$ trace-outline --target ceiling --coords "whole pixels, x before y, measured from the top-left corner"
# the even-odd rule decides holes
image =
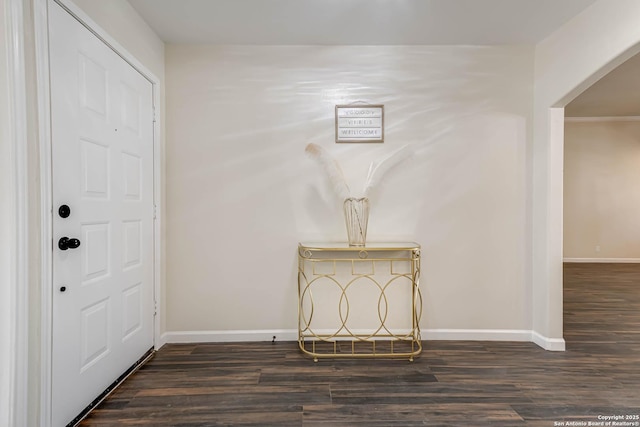
[[[164,42],[171,44],[284,45],[497,45],[537,44],[597,0],[129,0],[129,2]],[[604,77],[569,104],[565,111],[567,116],[640,116],[640,55],[631,59]]]
[[[591,4],[596,0],[128,0],[165,43],[182,43],[284,45],[395,45],[440,44],[495,45],[510,44],[536,44]]]

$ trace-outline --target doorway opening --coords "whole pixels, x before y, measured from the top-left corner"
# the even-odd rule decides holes
[[[640,343],[637,334],[637,325],[640,321],[640,294],[637,290],[640,283],[640,157],[640,101],[632,88],[637,86],[637,76],[640,71],[640,53],[617,67],[565,106],[563,197],[563,323],[565,341],[569,349],[588,345],[591,352],[598,348],[617,348],[621,350]]]

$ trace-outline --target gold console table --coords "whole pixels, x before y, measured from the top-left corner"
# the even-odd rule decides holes
[[[419,287],[420,265],[420,245],[414,242],[404,243],[368,243],[362,247],[351,247],[346,243],[298,243],[298,340],[301,351],[313,357],[314,361],[326,357],[407,357],[410,361],[422,351],[419,322],[422,314],[422,300]]]

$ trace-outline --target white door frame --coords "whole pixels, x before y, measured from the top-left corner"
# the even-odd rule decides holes
[[[42,262],[41,269],[41,335],[40,416],[40,427],[47,427],[51,425],[52,371],[52,240],[52,191],[50,99],[49,74],[48,11],[48,0],[34,0],[34,23],[35,31],[39,128],[41,193],[40,191],[41,211]],[[154,326],[154,346],[157,350],[162,345],[160,329],[162,315],[160,302],[161,292],[161,217],[160,213],[161,199],[161,140],[160,103],[160,80],[76,5],[70,0],[53,0],[69,12],[95,35],[153,84],[153,101],[154,129],[153,133],[154,219],[154,253],[153,257],[155,313]]]
[[[3,33],[4,45],[0,51],[5,57],[0,63],[6,66],[6,80],[0,83],[7,92],[8,97],[0,102],[6,102],[8,123],[0,138],[5,161],[0,176],[6,182],[5,191],[0,196],[5,211],[1,217],[3,234],[1,263],[3,267],[0,283],[2,298],[0,305],[3,317],[0,327],[0,423],[15,426],[26,426],[28,422],[28,363],[29,307],[28,303],[29,281],[28,160],[28,133],[25,50],[24,4],[22,0],[7,0],[0,3],[0,22]]]

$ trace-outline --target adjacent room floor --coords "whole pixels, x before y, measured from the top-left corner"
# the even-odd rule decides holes
[[[557,426],[566,421],[597,422],[612,416],[628,417],[626,425],[640,425],[640,331],[640,264],[565,264],[565,326],[566,352],[548,352],[531,343],[425,341],[423,354],[412,363],[405,360],[321,360],[317,363],[302,355],[294,342],[258,343],[177,344],[164,346],[151,361],[130,378],[83,422],[83,426],[127,425],[180,426],[248,425],[255,426],[426,426]]]

